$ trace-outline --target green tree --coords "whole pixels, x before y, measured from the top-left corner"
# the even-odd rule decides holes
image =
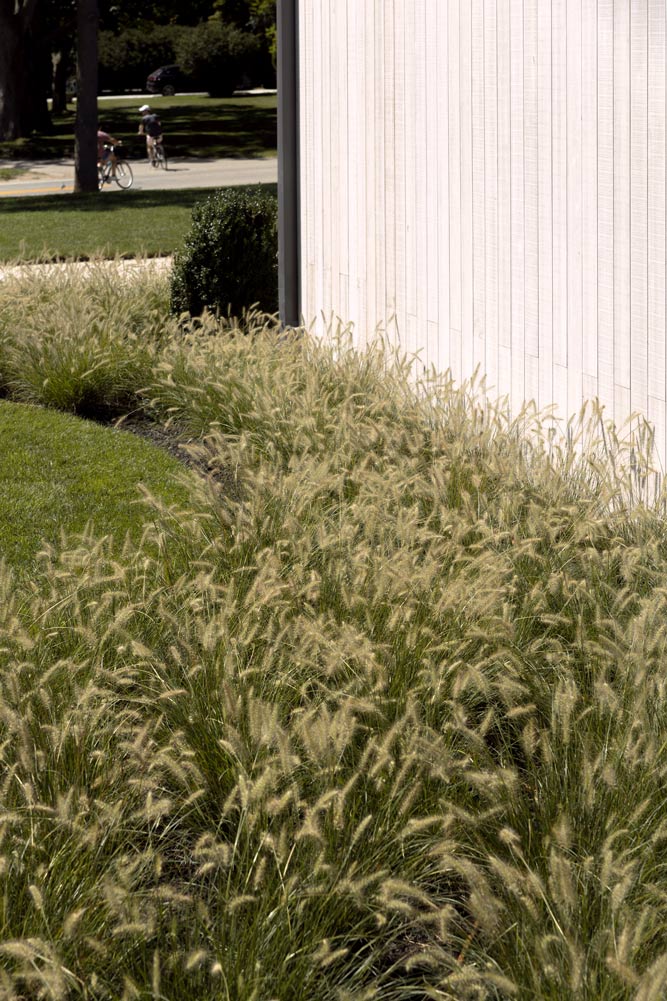
[[[230,23],[235,25],[243,29],[249,26],[250,18],[251,14],[250,9],[249,0],[214,0],[214,10],[220,17],[223,22]]]
[[[7,141],[27,136],[34,130],[46,131],[51,123],[46,101],[54,86],[53,56],[56,55],[56,71],[55,110],[63,110],[65,105],[65,81],[72,67],[76,30],[76,0],[0,0],[0,137]]]
[[[276,0],[250,0],[251,24],[252,29],[265,37],[274,66],[276,62],[277,49]]]
[[[275,62],[276,48],[276,0],[214,0],[214,8],[224,22],[232,23],[245,30],[249,30],[263,38]]]
[[[263,29],[272,25],[275,26],[276,20],[276,0],[249,0],[249,4],[252,20]]]
[[[258,78],[260,71],[260,43],[257,37],[232,25],[216,21],[208,21],[199,25],[181,38],[177,51],[177,59],[183,71],[213,96],[229,96],[246,79],[253,81]]]
[[[52,110],[55,115],[64,112],[67,106],[67,94],[66,87],[67,81],[75,69],[76,55],[77,5],[76,0],[39,0],[38,18],[42,35],[45,40],[45,60],[52,71]]]
[[[100,27],[104,30],[110,30],[118,33],[125,30],[139,27],[143,25],[166,24],[194,25],[214,14],[214,0],[188,0],[187,4],[180,0],[143,0],[139,8],[135,0],[100,0]]]
[[[33,127],[35,115],[34,83],[31,79],[31,73],[34,67],[36,50],[34,40],[37,33],[36,16],[39,0],[0,0],[0,140],[13,140],[30,133]]]

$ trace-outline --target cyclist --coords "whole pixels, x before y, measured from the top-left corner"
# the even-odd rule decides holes
[[[149,105],[143,105],[138,109],[142,117],[138,131],[138,135],[145,135],[146,141],[147,156],[149,161],[153,167],[157,166],[155,151],[156,144],[162,142],[162,127],[159,117],[151,109]]]
[[[97,146],[98,168],[100,168],[107,159],[111,158],[111,164],[112,176],[115,176],[116,170],[116,157],[111,147],[118,145],[119,141],[106,132],[98,128],[97,135]]]

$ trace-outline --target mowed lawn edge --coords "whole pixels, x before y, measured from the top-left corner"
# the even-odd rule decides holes
[[[188,232],[194,206],[219,189],[212,187],[161,191],[132,190],[118,193],[117,197],[100,197],[96,194],[51,195],[31,197],[8,197],[0,199],[0,261],[6,263],[31,261],[82,260],[94,258],[169,256],[174,253],[182,244]]]
[[[0,555],[18,572],[32,572],[36,564],[38,552],[46,545],[62,544],[62,536],[82,533],[89,527],[98,538],[112,535],[119,550],[127,536],[136,545],[142,537],[145,521],[152,517],[142,499],[143,489],[158,497],[166,504],[187,505],[190,495],[185,468],[178,460],[163,449],[127,431],[119,430],[55,410],[3,400],[0,404]]]

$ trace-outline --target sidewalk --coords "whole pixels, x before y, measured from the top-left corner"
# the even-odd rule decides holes
[[[37,161],[31,160],[2,160],[0,162],[0,168],[19,169],[23,172],[16,180],[25,179],[28,174],[35,178],[71,181],[74,171],[74,159]],[[2,185],[14,182],[0,182]]]
[[[226,159],[208,160],[190,157],[169,160],[167,171],[153,169],[142,156],[127,159],[133,173],[135,190],[149,190],[227,186],[262,183],[276,183],[278,175],[278,162],[276,157],[248,159]],[[17,168],[26,171],[14,179],[0,182],[0,197],[64,193],[72,192],[74,184],[74,160],[61,160],[31,161],[24,160],[0,161],[0,166]]]

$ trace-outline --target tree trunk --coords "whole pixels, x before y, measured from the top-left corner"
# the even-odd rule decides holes
[[[0,0],[0,140],[10,141],[30,134],[34,123],[34,83],[31,79],[30,32],[38,0]]]
[[[97,95],[98,73],[98,0],[79,0],[77,12],[77,106],[75,130],[75,191],[89,192],[98,191],[97,154]]]
[[[52,114],[63,114],[67,109],[67,82],[69,71],[69,61],[63,49],[62,48],[54,60],[53,77],[53,91]]]

